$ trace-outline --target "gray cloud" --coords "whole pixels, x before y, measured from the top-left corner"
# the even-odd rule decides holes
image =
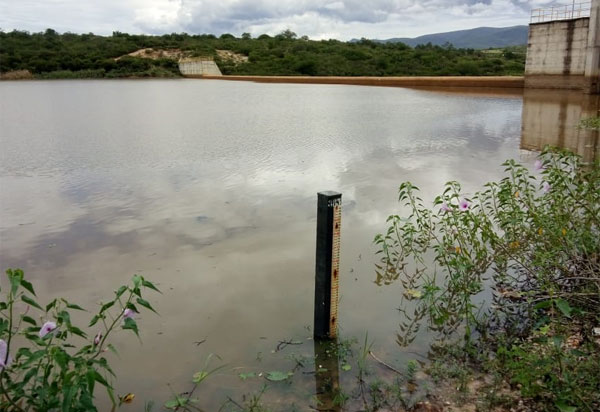
[[[376,0],[369,1],[353,0],[131,0],[0,0],[0,28],[6,30],[17,29],[40,31],[51,26],[59,31],[90,32],[108,34],[115,30],[131,32],[156,34],[176,32],[211,33],[218,35],[224,33],[240,34],[245,31],[255,35],[264,33],[275,34],[287,28],[312,38],[338,38],[343,40],[355,37],[381,38],[416,35],[481,26],[504,26],[528,23],[529,9],[549,3],[541,0]]]

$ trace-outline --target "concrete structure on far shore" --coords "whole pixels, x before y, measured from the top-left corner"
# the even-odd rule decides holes
[[[544,14],[547,10],[535,10],[532,19],[539,19],[530,24],[526,66],[525,73],[525,88],[541,88],[582,90],[590,94],[598,94],[600,90],[600,0],[591,0],[591,2],[579,4],[577,9],[569,5],[561,6],[552,9],[551,13]]]
[[[184,58],[179,60],[179,69],[182,75],[186,77],[201,77],[206,75],[215,76],[222,76],[220,69],[214,61],[212,57],[199,57],[197,58]]]

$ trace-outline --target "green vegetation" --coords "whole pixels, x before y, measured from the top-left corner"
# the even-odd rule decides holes
[[[226,33],[218,38],[212,35],[169,34],[160,36],[132,35],[115,31],[111,36],[100,36],[92,34],[60,34],[50,28],[42,33],[31,33],[20,31],[0,32],[0,73],[27,70],[39,78],[105,78],[128,77],[174,77],[179,75],[176,58],[120,57],[144,48],[151,48],[155,50],[176,51],[185,56],[213,56],[224,74],[255,75],[381,76],[510,75],[523,75],[525,56],[511,48],[494,52],[469,49],[456,49],[450,45],[440,46],[425,45],[412,48],[402,43],[383,43],[364,40],[353,43],[334,40],[312,41],[305,37],[297,38],[296,34],[288,30],[274,37],[263,35],[253,40],[247,32],[240,39]],[[219,57],[216,50],[227,50],[247,57],[247,63]]]
[[[581,120],[579,127],[585,129],[596,130],[600,130],[600,117],[589,117],[591,118],[586,118]]]
[[[142,298],[142,292],[146,289],[158,290],[152,283],[137,275],[133,277],[131,284],[119,287],[112,299],[101,305],[96,315],[92,317],[88,327],[95,330],[89,334],[72,323],[71,311],[84,311],[83,308],[59,297],[43,307],[37,302],[33,285],[25,279],[23,271],[8,269],[7,273],[8,283],[0,300],[0,410],[5,411],[95,411],[94,392],[97,384],[105,388],[114,405],[131,401],[133,395],[129,394],[117,399],[114,394],[111,379],[114,374],[104,354],[107,349],[116,353],[116,349],[107,340],[116,329],[129,330],[139,337],[135,316],[140,309],[154,310],[148,301]]]
[[[402,345],[411,343],[423,320],[430,330],[439,332],[444,341],[462,335],[462,349],[453,355],[469,371],[478,370],[500,377],[532,404],[534,410],[592,411],[600,408],[600,161],[585,165],[578,156],[568,152],[549,150],[542,154],[532,171],[513,161],[503,163],[508,176],[500,181],[486,184],[485,189],[467,198],[457,182],[450,182],[434,202],[435,210],[425,207],[416,187],[407,181],[400,186],[399,199],[408,211],[408,216],[393,215],[389,217],[390,229],[375,239],[383,257],[378,269],[378,283],[402,282],[405,289],[401,311],[405,314],[398,341]],[[453,375],[465,386],[465,371],[444,360],[445,369],[439,365],[432,369],[439,374]],[[489,286],[493,293],[486,297]]]

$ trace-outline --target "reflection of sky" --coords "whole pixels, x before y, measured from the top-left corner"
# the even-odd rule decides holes
[[[347,335],[362,335],[366,328],[384,352],[394,353],[399,287],[378,288],[374,285],[372,236],[384,229],[386,216],[397,210],[396,191],[400,181],[410,180],[422,188],[427,201],[449,180],[460,180],[468,191],[499,175],[501,161],[518,155],[522,100],[518,99],[451,95],[403,89],[342,86],[262,84],[206,81],[151,81],[93,81],[0,83],[0,117],[0,264],[21,267],[39,284],[41,297],[61,293],[89,307],[134,273],[141,273],[160,284],[166,294],[153,298],[162,317],[143,316],[144,347],[119,335],[116,341],[128,354],[118,367],[124,382],[136,382],[130,390],[142,396],[167,393],[165,376],[179,383],[200,364],[199,356],[214,351],[234,365],[254,358],[258,350],[269,354],[275,340],[306,332],[303,327],[312,323],[312,301],[316,191],[341,190],[345,203],[343,221],[341,326]],[[162,371],[160,375],[134,380],[142,372]],[[190,343],[207,337],[207,342],[199,349]],[[357,302],[368,302],[360,311],[355,310]]]

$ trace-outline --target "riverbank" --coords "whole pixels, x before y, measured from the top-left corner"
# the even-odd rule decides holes
[[[205,75],[177,76],[173,77],[155,76],[129,76],[116,78],[98,77],[79,77],[76,71],[70,75],[37,77],[27,71],[0,73],[0,80],[8,81],[21,80],[59,80],[106,79],[111,80],[120,79],[124,80],[139,79],[163,79],[168,78],[179,79],[183,78],[194,79],[240,81],[263,83],[316,84],[356,85],[390,87],[401,87],[448,93],[456,93],[464,95],[471,95],[496,97],[500,96],[520,98],[523,94],[524,86],[524,77],[520,76],[462,76],[412,77],[369,77],[363,76],[359,77],[317,76],[250,76],[228,75],[219,76]]]
[[[456,89],[468,88],[477,89],[483,88],[492,89],[514,89],[524,89],[524,76],[414,76],[392,77],[350,76],[266,76],[240,75],[190,75],[181,77],[186,78],[238,81],[248,81],[262,83],[320,84],[362,85],[371,86],[402,87],[414,87]],[[54,77],[49,75],[38,77],[26,70],[0,73],[0,80],[64,79],[103,78],[102,76],[82,76],[80,72],[67,73],[58,71]],[[164,76],[124,76],[125,79],[146,78],[164,78]]]
[[[524,76],[430,76],[408,77],[371,77],[361,76],[353,77],[347,76],[343,77],[333,76],[242,76],[238,75],[210,76],[203,76],[187,76],[187,78],[197,78],[217,80],[242,81],[248,81],[264,83],[286,83],[309,84],[330,84],[405,87],[458,88],[491,88],[524,89]]]

